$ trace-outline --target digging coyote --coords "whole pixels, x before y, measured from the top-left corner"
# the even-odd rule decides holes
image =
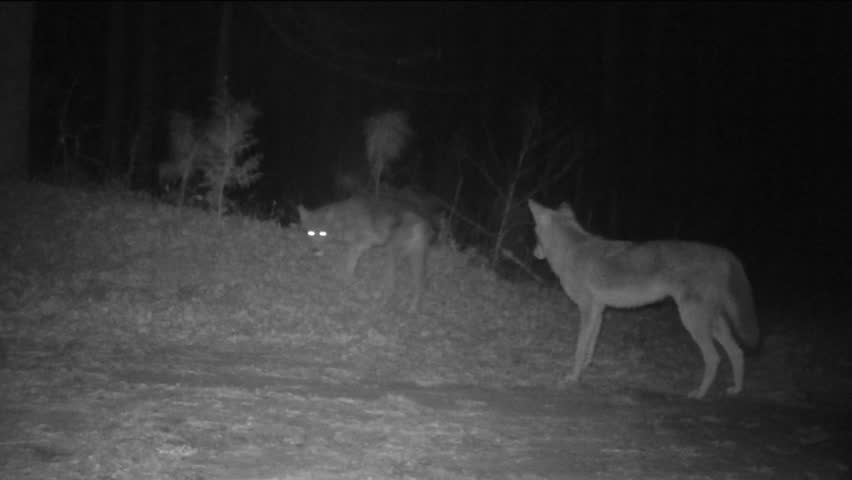
[[[433,234],[433,226],[413,206],[395,199],[357,195],[346,200],[328,205],[310,212],[300,205],[298,210],[302,226],[314,241],[314,253],[322,256],[326,242],[337,243],[345,248],[342,276],[345,281],[351,282],[360,258],[371,247],[385,247],[388,256],[384,284],[386,299],[390,298],[394,289],[396,268],[402,258],[408,259],[415,289],[408,311],[418,310],[424,284],[426,253]]]
[[[534,253],[537,258],[546,260],[559,278],[564,291],[578,306],[580,313],[580,326],[572,371],[565,380],[575,382],[592,358],[605,307],[628,308],[649,304],[669,296],[675,301],[683,324],[699,348],[704,359],[704,373],[699,387],[688,394],[690,398],[703,398],[714,380],[719,362],[719,355],[713,343],[715,337],[729,357],[733,371],[733,385],[727,389],[727,394],[738,394],[742,388],[744,369],[743,352],[732,334],[731,325],[735,328],[738,338],[747,346],[754,346],[760,338],[750,285],[741,262],[730,252],[722,248],[698,243],[674,241],[655,241],[644,243],[608,240],[589,233],[580,226],[570,207],[564,202],[558,210],[549,209],[531,200],[528,205],[534,218],[538,243]]]

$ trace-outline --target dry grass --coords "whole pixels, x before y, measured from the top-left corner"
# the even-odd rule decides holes
[[[4,184],[0,189],[0,330],[9,351],[9,369],[0,370],[0,458],[0,477],[20,478],[473,478],[489,472],[498,478],[551,478],[540,458],[545,444],[573,445],[572,469],[606,479],[635,475],[636,454],[656,466],[656,478],[685,478],[677,467],[713,450],[707,443],[652,451],[636,446],[633,431],[666,432],[665,414],[635,415],[643,397],[632,392],[659,392],[662,399],[679,398],[699,379],[701,359],[669,304],[609,314],[585,383],[621,414],[601,413],[598,398],[575,406],[584,417],[552,412],[540,418],[525,410],[506,418],[495,413],[487,392],[533,392],[531,398],[549,398],[558,379],[569,369],[576,335],[576,308],[558,289],[503,281],[471,255],[439,245],[431,250],[422,312],[406,314],[404,297],[411,290],[403,274],[395,297],[385,307],[375,298],[382,272],[382,251],[366,254],[354,285],[343,286],[331,273],[335,257],[314,258],[301,231],[235,216],[219,221],[214,215],[155,203],[146,196],[114,191],[87,192],[35,184]],[[788,326],[770,332],[760,357],[747,360],[745,399],[788,403],[807,400],[801,379],[836,373],[825,359],[826,336],[803,337],[800,330]],[[717,398],[731,375],[724,362],[714,391]],[[848,373],[847,360],[831,358]],[[757,461],[753,468],[777,471]]]

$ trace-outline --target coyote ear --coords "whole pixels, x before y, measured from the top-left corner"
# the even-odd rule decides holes
[[[573,210],[571,206],[566,202],[562,202],[559,207],[558,210],[562,212],[566,212],[572,215],[573,217]]]
[[[537,224],[546,225],[549,221],[549,209],[539,204],[530,198],[528,201],[530,210],[534,218],[534,220]]]
[[[538,217],[543,213],[543,209],[542,205],[541,205],[532,199],[528,199],[528,203],[530,210],[534,217]]]

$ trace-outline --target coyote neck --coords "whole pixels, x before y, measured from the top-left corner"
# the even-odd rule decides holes
[[[598,237],[584,230],[575,224],[566,225],[566,224],[555,223],[551,227],[559,231],[560,235],[549,236],[550,240],[548,245],[542,244],[547,261],[555,271],[564,271],[565,268],[571,269],[576,266],[578,260],[577,253],[583,245],[600,240]]]

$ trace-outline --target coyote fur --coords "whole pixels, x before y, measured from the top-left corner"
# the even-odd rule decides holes
[[[323,255],[327,242],[343,246],[344,254],[341,275],[345,282],[352,282],[360,258],[368,250],[374,247],[383,247],[387,252],[384,286],[386,301],[393,294],[397,267],[401,260],[407,260],[411,270],[414,291],[408,310],[413,312],[418,310],[424,285],[426,253],[433,234],[433,228],[430,223],[413,205],[391,198],[356,195],[344,201],[333,203],[312,211],[299,205],[298,209],[302,226],[314,242],[314,254]]]
[[[701,351],[704,363],[704,370],[700,385],[688,394],[690,398],[703,398],[715,379],[720,358],[713,341],[718,341],[730,360],[733,372],[733,385],[726,390],[730,396],[742,390],[744,371],[743,352],[736,339],[750,347],[759,342],[759,332],[750,284],[741,262],[734,254],[723,248],[699,243],[676,241],[654,241],[643,243],[610,240],[591,234],[580,226],[571,208],[565,203],[557,210],[549,209],[530,199],[529,207],[533,215],[538,242],[534,254],[538,259],[545,259],[559,278],[564,291],[579,306],[580,324],[572,372],[566,376],[565,381],[577,381],[582,371],[591,362],[605,307],[624,308],[637,307],[671,297],[677,305],[681,321]]]

